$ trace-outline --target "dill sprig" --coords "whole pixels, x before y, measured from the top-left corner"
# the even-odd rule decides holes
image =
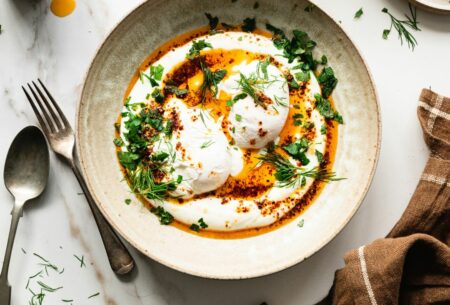
[[[199,103],[203,104],[204,100],[205,100],[207,91],[209,91],[213,97],[216,97],[218,90],[218,85],[221,80],[225,77],[226,73],[226,69],[219,69],[213,72],[206,64],[203,58],[199,58],[201,70],[202,70],[204,79],[200,91],[201,98]]]
[[[410,10],[411,16],[405,14],[406,20],[400,20],[391,14],[387,8],[383,8],[382,12],[387,14],[391,18],[391,23],[390,28],[383,31],[383,38],[386,39],[388,38],[391,32],[393,27],[397,32],[402,45],[406,41],[410,49],[414,50],[418,43],[416,39],[413,35],[408,29],[409,28],[416,31],[422,31],[418,26],[419,22],[417,20],[417,9],[413,8],[411,4],[408,5]]]
[[[157,183],[154,178],[152,170],[144,168],[143,165],[139,165],[135,170],[130,171],[130,178],[132,191],[137,194],[143,195],[149,199],[154,200],[160,201],[166,197],[168,191],[172,191],[176,189],[177,184],[181,183],[182,177],[176,181],[175,180],[171,180],[167,182],[163,182]]]
[[[273,151],[270,151],[258,158],[262,161],[271,164],[275,167],[276,172],[274,176],[277,180],[279,187],[291,187],[304,186],[306,183],[306,178],[311,178],[315,179],[319,181],[328,182],[343,180],[345,178],[337,178],[335,172],[330,172],[323,168],[315,168],[308,170],[304,170],[304,169],[293,164],[287,159],[281,155]]]

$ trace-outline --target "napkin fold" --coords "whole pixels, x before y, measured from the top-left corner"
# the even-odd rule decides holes
[[[418,104],[418,116],[423,130],[424,138],[430,150],[430,156],[418,185],[402,217],[387,236],[372,243],[353,250],[345,255],[345,267],[336,272],[334,283],[327,297],[316,305],[386,305],[405,304],[409,305],[450,304],[450,142],[450,98],[446,98],[427,89],[423,89]]]

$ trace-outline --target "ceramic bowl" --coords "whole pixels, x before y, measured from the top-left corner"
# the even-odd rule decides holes
[[[434,13],[443,14],[450,14],[450,2],[447,0],[410,0],[410,2],[426,10]]]
[[[336,22],[317,7],[309,13],[304,10],[309,2],[300,0],[282,1],[258,0],[259,7],[254,10],[254,1],[236,1],[155,0],[145,2],[118,24],[100,48],[87,74],[77,114],[77,151],[88,186],[105,217],[127,241],[148,257],[179,271],[203,277],[221,279],[238,279],[262,276],[287,268],[304,260],[319,250],[341,231],[355,213],[364,198],[373,177],[379,153],[380,139],[380,118],[376,94],[370,74],[358,50]],[[339,127],[339,137],[334,169],[345,180],[327,185],[317,200],[300,217],[304,222],[304,227],[298,228],[296,220],[270,233],[244,239],[226,240],[205,238],[184,232],[171,226],[160,225],[158,219],[136,200],[130,206],[124,203],[125,198],[134,198],[120,171],[113,142],[114,124],[120,112],[126,88],[137,68],[154,49],[172,37],[207,24],[204,12],[219,16],[222,22],[239,24],[245,17],[256,17],[259,26],[263,27],[267,21],[287,31],[298,28],[308,32],[317,43],[317,55],[326,54],[339,79],[339,84],[333,95],[337,109],[345,119],[345,124]]]

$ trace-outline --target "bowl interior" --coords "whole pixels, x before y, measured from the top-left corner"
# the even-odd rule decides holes
[[[304,11],[308,1],[277,1],[261,0],[257,9],[253,9],[254,1],[237,1],[154,0],[145,2],[124,19],[109,36],[99,50],[87,75],[78,110],[77,135],[77,151],[90,189],[104,215],[119,233],[134,246],[148,256],[170,267],[188,273],[204,277],[227,279],[251,278],[275,272],[293,265],[312,255],[333,238],[351,218],[359,206],[370,184],[378,157],[380,133],[379,113],[376,95],[370,76],[364,62],[353,44],[336,23],[317,7],[310,13]],[[207,24],[204,12],[219,16],[220,20],[227,23],[240,23],[245,17],[256,17],[258,26],[263,27],[266,21],[287,31],[297,28],[304,30],[318,43],[316,50],[318,57],[325,53],[339,80],[339,84],[333,95],[337,109],[344,116],[345,124],[340,126],[338,145],[334,168],[338,175],[348,179],[327,185],[321,195],[301,217],[304,221],[304,228],[299,228],[296,221],[269,233],[251,238],[232,240],[221,240],[198,237],[169,226],[164,226],[134,199],[132,205],[126,205],[123,200],[133,197],[119,169],[112,140],[114,136],[114,123],[122,107],[122,99],[130,79],[137,68],[154,49],[172,37]]]

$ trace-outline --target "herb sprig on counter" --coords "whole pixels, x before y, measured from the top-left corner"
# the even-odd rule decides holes
[[[409,30],[410,29],[416,31],[422,31],[418,26],[419,22],[417,20],[417,8],[413,8],[410,3],[409,6],[411,17],[405,14],[406,20],[401,20],[392,15],[387,8],[383,8],[382,12],[386,14],[390,17],[391,23],[390,28],[383,30],[383,38],[387,40],[393,28],[396,30],[402,46],[405,40],[408,46],[412,51],[418,45],[417,40]]]

